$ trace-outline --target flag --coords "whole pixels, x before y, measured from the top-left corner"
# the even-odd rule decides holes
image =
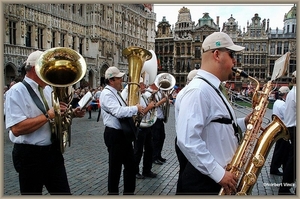
[[[160,55],[157,55],[157,66],[159,70],[162,70],[162,68],[160,60]]]

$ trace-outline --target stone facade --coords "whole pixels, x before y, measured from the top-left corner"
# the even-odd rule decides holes
[[[127,73],[127,59],[122,56],[122,50],[130,46],[138,46],[150,50],[154,50],[155,36],[155,26],[156,16],[152,9],[152,4],[7,4],[3,4],[5,26],[4,24],[4,85],[8,84],[13,80],[17,78],[22,78],[21,72],[21,66],[31,52],[38,50],[46,50],[50,48],[61,47],[68,47],[80,53],[85,59],[87,66],[87,71],[85,76],[81,82],[93,88],[97,87],[104,84],[104,73],[109,66],[116,66],[122,71]],[[80,83],[74,86],[79,87]]]

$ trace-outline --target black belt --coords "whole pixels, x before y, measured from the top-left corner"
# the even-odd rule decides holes
[[[163,118],[157,118],[157,120],[161,121],[165,121],[164,120]]]
[[[14,143],[15,147],[23,150],[28,150],[39,151],[43,152],[50,151],[54,148],[52,144],[51,145],[43,146],[35,145],[27,144],[23,144],[15,143],[15,145]]]
[[[123,132],[123,130],[121,129],[117,129],[110,127],[106,126],[105,128],[108,128],[106,129],[111,130]]]

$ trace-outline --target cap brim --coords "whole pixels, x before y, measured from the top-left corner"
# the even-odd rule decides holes
[[[233,45],[229,47],[225,47],[228,49],[236,52],[241,51],[245,49],[246,48],[238,45]]]
[[[119,74],[114,77],[122,77],[126,74],[121,72]]]

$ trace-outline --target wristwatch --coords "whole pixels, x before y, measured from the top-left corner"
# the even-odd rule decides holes
[[[48,121],[52,120],[51,119],[49,115],[47,114],[49,113],[45,113],[45,116]]]

